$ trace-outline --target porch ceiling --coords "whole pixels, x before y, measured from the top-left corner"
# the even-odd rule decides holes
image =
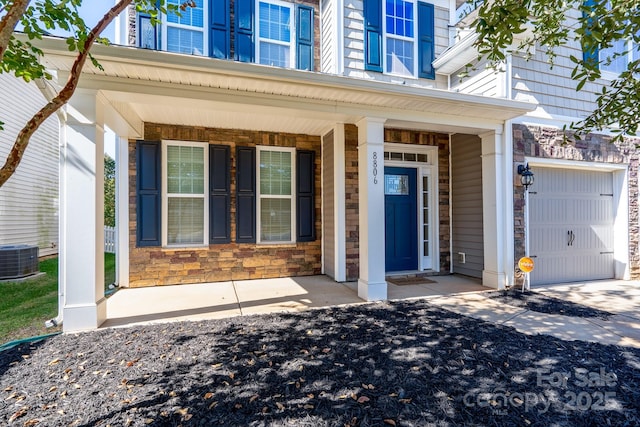
[[[130,134],[140,130],[143,122],[318,134],[337,122],[354,123],[363,117],[381,117],[395,125],[452,132],[471,132],[495,128],[505,121],[533,110],[533,104],[388,83],[222,60],[126,47],[95,45],[93,53],[103,67],[102,71],[90,65],[85,66],[79,88],[98,90],[113,110],[129,124]],[[39,43],[45,53],[44,60],[46,66],[57,71],[60,80],[66,79],[74,59],[61,38],[46,38]]]

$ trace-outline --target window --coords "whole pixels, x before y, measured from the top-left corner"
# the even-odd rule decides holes
[[[257,54],[258,62],[262,64],[290,68],[290,64],[294,62],[292,58],[294,50],[291,46],[291,40],[293,31],[292,26],[292,13],[293,9],[292,4],[278,3],[272,3],[259,1],[259,8]]]
[[[200,143],[173,141],[163,141],[163,180],[162,184],[163,204],[163,246],[194,246],[203,245],[208,242],[208,198],[206,193],[208,178],[208,153],[206,144]]]
[[[417,77],[435,79],[435,71],[432,65],[434,57],[434,4],[411,0],[363,0],[365,64],[365,70],[409,77]]]
[[[640,59],[640,46],[634,44],[632,40],[616,40],[611,48],[601,49],[599,52],[600,66],[600,70],[612,73],[619,74],[626,70],[630,62]]]
[[[258,192],[258,226],[258,243],[294,242],[295,219],[294,196],[295,192],[294,185],[294,172],[295,168],[294,159],[295,149],[267,147],[258,147],[258,166],[257,170]]]
[[[414,27],[415,3],[409,1],[399,0],[386,0],[385,3],[385,72],[392,74],[396,74],[406,76],[414,76],[416,67],[415,64],[415,34]]]
[[[185,10],[180,12],[180,16],[172,13],[168,14],[163,22],[163,28],[162,32],[163,40],[163,46],[165,46],[167,51],[181,53],[199,55],[204,55],[207,51],[207,41],[205,35],[205,18],[207,10],[205,4],[209,2],[202,0],[195,0],[195,6],[186,8]],[[167,4],[171,5],[180,6],[182,2],[181,0],[167,0]]]

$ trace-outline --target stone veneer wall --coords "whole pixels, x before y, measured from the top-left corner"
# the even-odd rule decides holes
[[[129,153],[130,275],[130,286],[135,287],[266,278],[290,277],[321,274],[321,204],[320,137],[307,135],[179,126],[145,123],[145,140],[166,140],[198,141],[231,146],[231,243],[214,245],[203,248],[168,249],[160,247],[136,247],[136,186],[135,141],[129,141]],[[315,179],[316,241],[291,244],[264,245],[235,243],[236,181],[236,167],[235,146],[256,146],[256,145],[288,147],[315,151]]]
[[[449,181],[449,135],[398,129],[385,129],[385,142],[419,145],[438,146],[438,168],[439,216],[440,274],[448,274],[450,270],[450,250]],[[355,125],[345,125],[346,197],[346,259],[347,280],[356,280],[359,276],[359,242],[358,189],[358,131]]]
[[[514,200],[515,260],[524,256],[524,194],[519,178],[516,172],[518,164],[523,164],[525,156],[544,158],[616,164],[628,164],[629,214],[629,252],[631,277],[635,279],[640,278],[639,218],[639,208],[638,173],[640,153],[635,147],[640,143],[640,139],[627,139],[622,143],[611,144],[611,137],[598,134],[590,134],[583,140],[564,144],[562,129],[550,128],[540,126],[513,124]]]

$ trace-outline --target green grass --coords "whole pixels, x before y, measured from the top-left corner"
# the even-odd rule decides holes
[[[37,278],[16,282],[0,282],[0,345],[12,340],[52,333],[61,330],[61,327],[51,328],[45,328],[44,321],[57,317],[58,311],[58,257],[39,262],[39,268],[45,275]],[[115,282],[115,254],[105,254],[105,290],[110,284]]]
[[[32,336],[41,335],[58,331],[61,328],[45,328],[44,321],[57,317],[58,311],[58,259],[54,258],[40,262],[39,267],[41,272],[47,273],[45,275],[37,278],[16,282],[0,282],[0,344],[13,340]]]

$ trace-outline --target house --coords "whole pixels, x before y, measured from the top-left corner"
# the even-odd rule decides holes
[[[514,52],[505,73],[478,72],[460,83],[454,76],[475,54],[455,10],[462,3],[451,0],[317,0],[294,2],[275,0],[199,1],[179,17],[168,16],[154,28],[147,17],[130,8],[117,30],[122,46],[95,46],[93,53],[104,69],[87,67],[67,110],[66,137],[62,144],[62,217],[66,227],[60,263],[65,279],[64,328],[69,331],[98,327],[105,318],[105,304],[98,272],[102,271],[102,153],[104,125],[116,132],[119,188],[119,284],[134,287],[324,274],[338,281],[358,281],[358,295],[365,300],[387,299],[386,276],[397,272],[458,273],[480,278],[485,286],[501,288],[514,283],[516,259],[526,253],[539,256],[537,271],[555,267],[545,257],[548,226],[561,220],[545,217],[557,199],[569,200],[587,176],[618,210],[631,205],[634,152],[578,158],[603,147],[596,136],[584,147],[565,148],[559,144],[557,122],[581,111],[549,93]],[[62,40],[44,39],[45,62],[63,79],[68,73],[73,59]],[[636,249],[614,238],[610,277],[629,278]],[[516,170],[527,162],[535,173],[535,184],[524,196]],[[617,233],[634,220],[617,211],[605,233]],[[580,229],[573,219],[576,249],[581,249],[591,216]],[[615,188],[607,189],[595,176],[596,165]],[[568,184],[560,190],[552,183],[559,172]],[[573,211],[584,209],[586,198],[575,197]],[[567,232],[558,225],[556,232],[566,238]],[[534,281],[546,282],[544,270]]]
[[[54,116],[44,122],[34,134],[17,171],[0,189],[0,246],[26,245],[38,247],[39,257],[58,254],[58,181],[59,159],[58,150],[60,127],[58,117]],[[4,130],[0,131],[0,161],[4,162],[22,126],[47,102],[40,89],[46,91],[47,82],[35,82],[27,83],[7,73],[1,73],[0,78],[0,121],[4,122]],[[13,101],[20,99],[19,104]]]

